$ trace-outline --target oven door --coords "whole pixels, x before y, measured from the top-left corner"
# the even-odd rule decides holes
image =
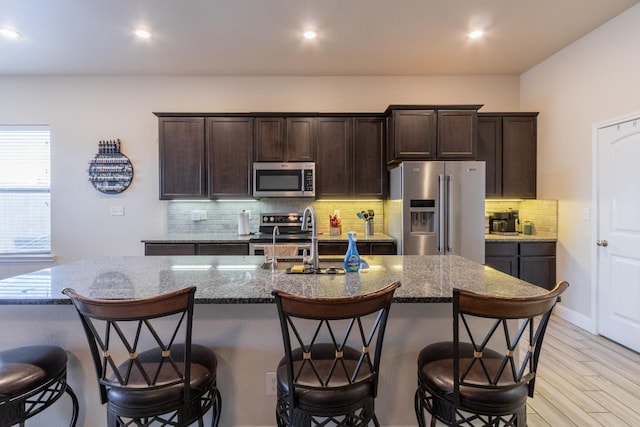
[[[296,258],[306,256],[310,253],[311,247],[311,242],[299,242],[295,243],[275,243],[275,253],[278,259],[289,258]],[[250,243],[249,246],[250,255],[263,256],[270,255],[273,250],[274,246],[272,243]]]

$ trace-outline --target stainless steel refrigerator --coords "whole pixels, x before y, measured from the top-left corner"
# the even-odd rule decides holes
[[[481,161],[405,161],[390,171],[390,196],[385,202],[384,219],[386,233],[396,239],[398,244],[398,254],[415,255],[454,254],[484,264],[484,227],[485,163]]]

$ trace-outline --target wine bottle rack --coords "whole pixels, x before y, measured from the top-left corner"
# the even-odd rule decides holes
[[[119,139],[118,140],[100,141],[98,145],[98,152],[90,163],[88,172],[90,181],[96,190],[106,194],[115,194],[120,193],[128,188],[132,181],[133,177],[133,166],[128,157],[121,152],[121,143]]]

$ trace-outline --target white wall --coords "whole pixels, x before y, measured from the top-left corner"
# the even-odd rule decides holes
[[[571,286],[565,294],[560,312],[571,321],[591,330],[595,327],[594,303],[591,292],[596,280],[592,276],[593,246],[596,239],[591,222],[582,220],[583,209],[592,209],[592,124],[640,111],[640,56],[637,49],[640,36],[640,5],[637,5],[525,73],[521,77],[521,110],[541,111],[538,120],[538,198],[559,199],[558,278],[569,281]]]
[[[0,124],[50,124],[52,134],[52,248],[59,264],[90,256],[111,255],[143,255],[141,239],[156,237],[166,232],[166,202],[158,201],[158,168],[157,119],[151,112],[238,112],[261,111],[360,112],[382,112],[390,104],[485,104],[484,111],[517,110],[519,105],[519,82],[516,76],[425,77],[317,77],[126,77],[111,76],[95,77],[70,76],[66,77],[0,77]],[[99,140],[118,138],[122,140],[122,151],[133,161],[134,179],[129,189],[117,195],[105,195],[96,191],[87,180],[88,163],[96,153]],[[49,266],[28,264],[0,264],[0,278]],[[125,216],[109,216],[110,205],[124,206]]]

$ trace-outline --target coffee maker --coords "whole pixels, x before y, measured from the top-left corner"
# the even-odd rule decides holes
[[[518,210],[511,210],[504,212],[495,212],[491,215],[489,220],[490,224],[490,232],[494,234],[513,235],[517,235],[518,233],[519,221]]]

